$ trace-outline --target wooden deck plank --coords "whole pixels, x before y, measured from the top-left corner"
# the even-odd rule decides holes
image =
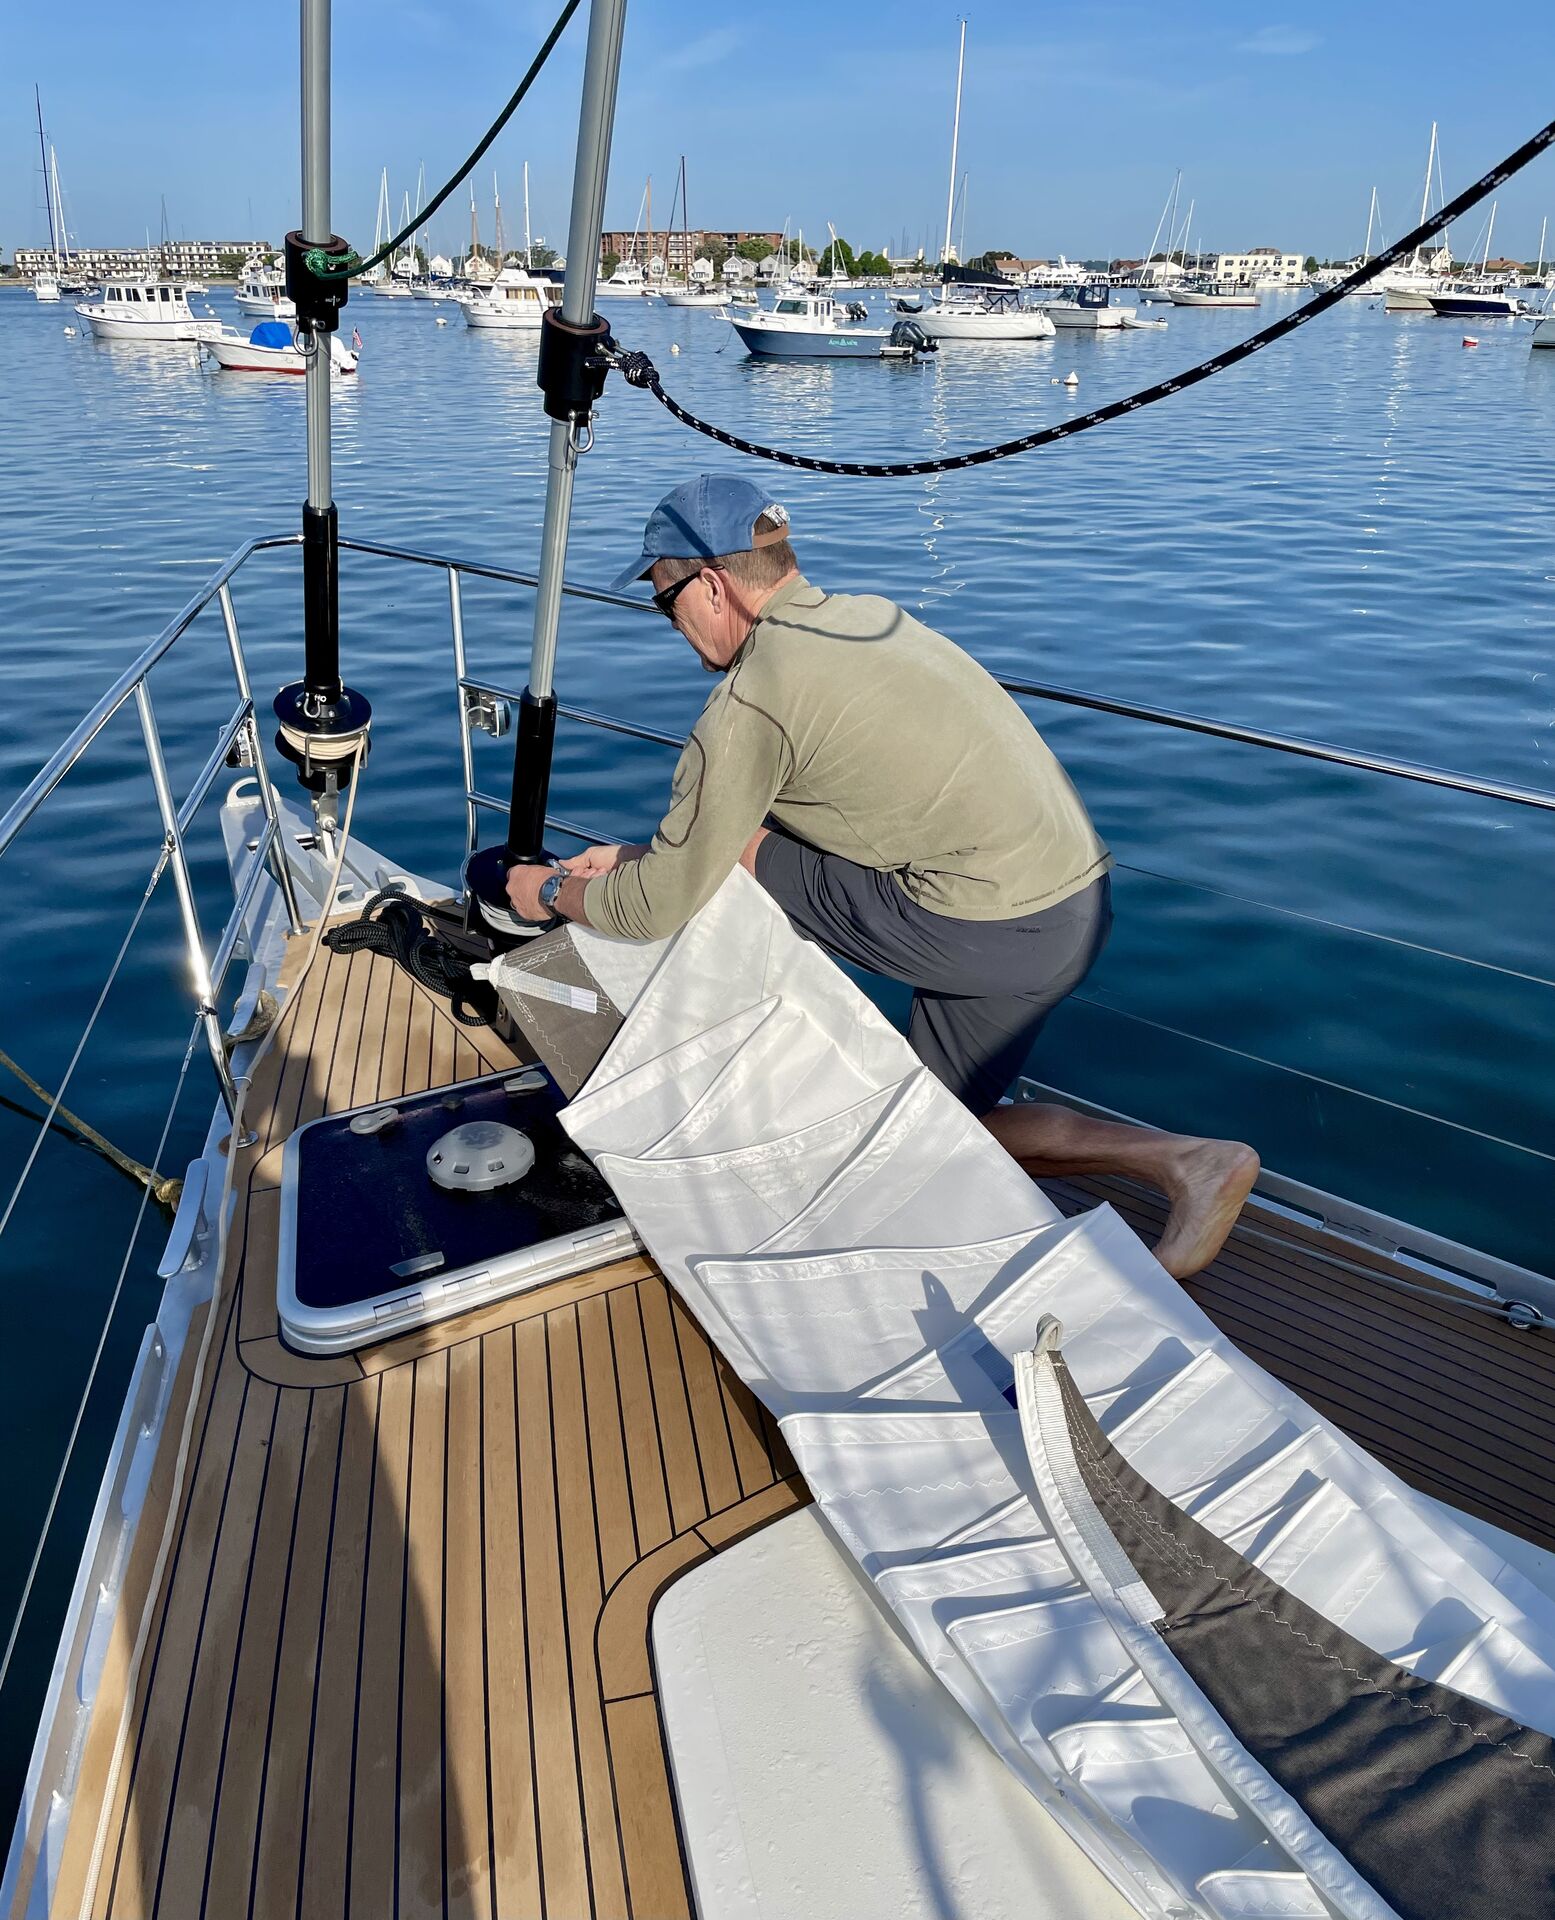
[[[346,1913],[353,1852],[352,1777],[358,1758],[358,1704],[361,1696],[362,1630],[377,1481],[383,1383],[377,1380],[344,1391],[340,1448],[332,1497],[326,1579],[319,1636],[315,1684],[309,1712],[307,1760],[301,1771],[301,1843],[292,1870],[298,1920],[338,1920]],[[285,1862],[281,1859],[270,1869],[277,1888],[276,1912],[285,1914]]]
[[[338,954],[323,948],[318,963],[325,968],[312,1052],[299,1090],[294,1124],[299,1127],[323,1115],[327,1110],[329,1085],[341,1039],[341,1024],[344,1017],[352,969],[357,956]]]
[[[361,1622],[355,1708],[356,1738],[349,1775],[351,1833],[346,1870],[346,1910],[354,1920],[378,1920],[394,1911],[399,1804],[398,1749],[408,1546],[406,1534],[413,1403],[413,1368],[385,1374],[378,1416],[371,1521]],[[314,1792],[338,1790],[338,1783],[316,1780]]]
[[[626,1899],[602,1702],[595,1667],[593,1622],[598,1619],[603,1599],[601,1565],[576,1308],[564,1308],[547,1316],[546,1323],[562,1578],[568,1628],[568,1655],[593,1904],[598,1913],[623,1913]]]
[[[677,1826],[655,1700],[650,1694],[612,1702],[608,1709],[611,1745],[619,1777],[632,1782],[632,1794],[623,1797],[623,1839],[633,1914],[657,1920],[689,1920],[690,1908],[686,1876],[679,1849]]]
[[[627,1457],[639,1555],[646,1555],[671,1537],[668,1493],[658,1436],[637,1288],[611,1293],[608,1303],[624,1431],[631,1436]]]
[[[200,1459],[209,1458],[211,1471],[195,1474],[179,1523],[163,1586],[159,1613],[142,1667],[110,1822],[117,1843],[108,1848],[97,1884],[94,1913],[132,1910],[141,1897],[148,1912],[159,1868],[184,1706],[198,1653],[202,1604],[209,1582],[248,1385],[241,1373],[218,1372],[201,1438]]]
[[[263,1763],[251,1875],[242,1900],[228,1906],[208,1905],[211,1914],[252,1912],[257,1916],[293,1913],[297,1906],[307,1806],[307,1778],[317,1724],[314,1708],[324,1646],[329,1575],[342,1571],[335,1561],[337,1547],[345,1560],[345,1526],[339,1525],[338,1501],[345,1458],[347,1392],[336,1387],[311,1394],[312,1410],[286,1584],[282,1629],[276,1644],[271,1706],[263,1735]]]
[[[485,1516],[484,1543],[491,1796],[493,1901],[497,1915],[534,1915],[542,1912],[542,1902],[529,1679],[519,1482],[515,1355],[511,1330],[481,1339]]]
[[[445,1826],[442,1710],[444,1555],[446,1536],[445,1469],[448,1358],[446,1350],[416,1362],[412,1370],[414,1391],[411,1458],[406,1511],[405,1589],[398,1726],[398,1860],[394,1912],[431,1913],[442,1909],[445,1884],[443,1848]],[[462,1808],[449,1807],[447,1838],[463,1854]],[[479,1726],[455,1730],[460,1739],[484,1738]]]
[[[582,1807],[565,1602],[561,1571],[556,1468],[546,1336],[543,1321],[529,1320],[513,1328],[523,1564],[532,1737],[538,1759],[537,1798],[546,1911],[564,1915],[592,1912]]]
[[[674,1531],[683,1532],[708,1510],[706,1490],[702,1478],[667,1288],[661,1279],[644,1280],[638,1291],[653,1403],[666,1476]]]
[[[720,1389],[712,1351],[690,1313],[673,1290],[666,1293],[674,1327],[708,1511],[713,1513],[740,1501],[741,1489],[723,1395]]]
[[[577,1303],[577,1317],[582,1357],[592,1481],[602,1585],[606,1593],[639,1556],[622,1428],[622,1412],[607,1298],[595,1293]]]
[[[245,1912],[257,1839],[262,1785],[277,1672],[275,1656],[288,1594],[294,1540],[313,1411],[311,1395],[277,1395],[257,1533],[247,1574],[235,1658],[231,1665],[225,1715],[203,1850],[196,1830],[180,1850],[177,1818],[161,1902],[175,1911]],[[185,1767],[202,1779],[207,1771],[191,1746],[185,1752]]]
[[[445,1542],[443,1600],[441,1735],[446,1767],[444,1855],[449,1920],[492,1920],[491,1815],[488,1749],[490,1734],[485,1674],[488,1640],[483,1525],[484,1489],[481,1343],[465,1341],[449,1349],[446,1357],[448,1406],[444,1466]]]
[[[774,1468],[766,1446],[760,1408],[754,1396],[719,1353],[714,1358],[743,1495],[748,1496],[769,1484],[773,1478]]]
[[[416,991],[414,984],[403,970],[395,968],[380,1001],[383,1006],[383,1027],[375,1085],[369,1099],[385,1100],[395,1096],[403,1087],[411,1008]]]
[[[237,1339],[242,1342],[276,1336],[278,1329],[275,1291],[280,1229],[280,1192],[278,1188],[251,1193],[234,1218],[233,1233],[243,1248],[244,1279],[239,1297]]]

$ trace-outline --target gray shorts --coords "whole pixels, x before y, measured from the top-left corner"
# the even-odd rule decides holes
[[[1004,921],[969,921],[936,914],[915,903],[891,875],[820,851],[779,831],[770,831],[756,852],[755,875],[800,933],[841,959],[914,988],[908,1040],[924,1064],[976,1114],[992,1110],[1020,1072],[1047,1016],[1084,978],[1105,944],[1112,922],[1109,875],[1104,874],[1080,892],[1037,912]]]

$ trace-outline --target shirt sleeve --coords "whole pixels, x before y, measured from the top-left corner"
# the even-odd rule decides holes
[[[665,938],[686,923],[712,896],[730,872],[795,767],[794,749],[783,722],[730,680],[711,697],[681,755],[671,785],[671,801],[646,854],[588,882],[583,903],[590,924],[619,937],[638,940]]]

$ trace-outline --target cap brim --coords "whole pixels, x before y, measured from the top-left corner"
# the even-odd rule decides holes
[[[608,591],[618,594],[625,593],[629,587],[647,576],[657,557],[644,552],[610,584]]]

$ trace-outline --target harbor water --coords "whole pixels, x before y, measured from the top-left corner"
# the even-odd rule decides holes
[[[758,467],[684,431],[649,396],[612,381],[578,477],[569,578],[599,587],[632,555],[644,514],[668,487],[700,468],[748,470],[789,507],[802,565],[823,588],[886,594],[1005,674],[1535,787],[1555,788],[1555,520],[1551,514],[1555,353],[1529,353],[1527,325],[1451,323],[1354,298],[1276,348],[1178,397],[1038,454],[928,479],[865,481]],[[1028,711],[1072,772],[1116,858],[1116,929],[1101,964],[1041,1039],[1032,1073],[1105,1106],[1173,1127],[1249,1138],[1272,1168],[1508,1259],[1547,1270],[1555,1153],[1555,816],[1033,699]],[[0,292],[7,426],[0,495],[0,794],[8,802],[103,689],[243,539],[295,529],[303,491],[303,382],[214,372],[192,348],[98,344],[72,313]],[[143,1162],[178,1172],[204,1136],[213,1095],[208,1061],[198,1053],[168,1125],[191,1018],[172,886],[156,889],[78,1064],[71,1059],[144,893],[161,842],[138,726],[126,709],[0,865],[0,1048],[91,1126]],[[1006,346],[954,343],[920,364],[751,361],[715,315],[618,302],[609,313],[621,343],[650,351],[670,391],[700,415],[776,446],[844,458],[917,459],[979,446],[1078,413],[1189,365],[1271,317],[1283,295],[1256,312],[1153,308],[1167,328]],[[362,370],[334,399],[335,486],[343,534],[528,571],[538,556],[546,455],[532,336],[470,332],[454,306],[354,297]],[[49,1135],[0,1241],[10,1323],[0,1371],[0,1620],[8,1626],[136,1218],[142,1190],[94,1151]],[[443,575],[348,554],[342,572],[342,657],[376,714],[356,830],[399,864],[452,881],[464,850],[456,702]],[[150,1206],[130,1260],[12,1683],[0,1700],[0,1803],[14,1804],[60,1615],[130,1366],[155,1306],[165,1218]],[[665,622],[569,600],[556,675],[562,699],[683,734],[708,690],[692,654]],[[674,761],[669,751],[564,722],[551,805],[609,838],[646,838]],[[224,635],[213,609],[152,681],[178,793],[187,789],[233,704]],[[289,552],[260,555],[237,577],[234,600],[260,704],[301,666],[299,571]],[[473,671],[521,687],[532,603],[526,590],[470,579],[464,604]],[[37,1101],[0,1062],[0,1196],[37,1145]],[[213,938],[231,901],[212,807],[195,841],[198,900]],[[479,784],[505,792],[510,744],[476,737]]]

